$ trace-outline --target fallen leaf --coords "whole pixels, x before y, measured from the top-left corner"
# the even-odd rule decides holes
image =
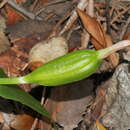
[[[17,115],[13,122],[11,123],[11,127],[17,130],[30,130],[32,126],[34,119],[34,118],[28,115],[25,114],[21,115]]]
[[[91,17],[81,10],[79,9],[77,9],[77,11],[82,21],[85,28],[88,32],[89,33],[90,33],[93,39],[92,41],[94,46],[96,46],[94,47],[100,49],[106,47],[105,33],[104,32],[101,26],[96,19]]]
[[[7,14],[8,24],[9,25],[15,24],[23,19],[23,17],[19,14],[20,13],[16,11],[12,8],[7,5],[5,8]],[[26,2],[25,0],[16,0],[17,4],[20,4]]]
[[[23,19],[24,18],[13,9],[10,7],[6,6],[6,10],[8,22],[7,24],[10,25],[15,24]]]
[[[85,28],[88,32],[89,33],[90,33],[92,37],[91,36],[91,40],[94,46],[97,50],[105,48],[110,46],[113,45],[111,38],[108,34],[105,33],[100,24],[96,19],[91,17],[81,10],[79,9],[77,9],[79,15],[82,21]],[[108,59],[109,59],[109,60],[112,65],[112,67],[116,67],[118,65],[119,61],[119,57],[117,53],[114,53],[110,55]]]

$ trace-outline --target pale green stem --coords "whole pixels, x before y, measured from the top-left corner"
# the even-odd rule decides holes
[[[98,51],[98,55],[100,59],[103,59],[107,57],[111,54],[126,47],[129,46],[130,46],[130,40],[124,40],[122,41],[121,41],[111,46],[104,49],[102,49]]]
[[[17,77],[15,78],[0,78],[0,84],[23,84],[27,83],[24,79],[24,77]]]

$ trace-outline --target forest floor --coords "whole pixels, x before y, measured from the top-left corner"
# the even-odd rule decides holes
[[[25,75],[33,71],[39,67],[56,58],[71,52],[74,51],[86,49],[90,49],[99,50],[110,46],[120,41],[130,40],[130,0],[51,0],[0,0],[0,68],[2,68],[8,77],[17,77]],[[130,48],[129,46],[119,51],[114,53],[105,59],[98,71],[86,79],[70,84],[53,87],[40,86],[36,84],[18,84],[17,86],[21,88],[39,101],[50,114],[56,125],[57,125],[59,130],[130,130],[130,52]],[[19,102],[4,98],[0,94],[0,130],[49,130],[56,129],[51,123],[45,119],[35,111]],[[63,38],[61,42],[57,42],[51,43],[52,39]]]

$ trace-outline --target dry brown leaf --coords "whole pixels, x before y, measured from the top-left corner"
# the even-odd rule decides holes
[[[81,10],[79,9],[77,9],[77,11],[83,23],[86,30],[90,33],[94,40],[92,40],[95,47],[96,48],[104,48],[106,45],[105,34],[101,26],[96,19],[91,17]]]
[[[100,24],[101,23],[97,23],[99,22],[95,20],[97,19],[91,17],[79,9],[77,9],[79,15],[83,23],[85,28],[91,35],[92,36],[91,40],[94,46],[97,50],[110,46],[113,44],[111,39],[109,35],[105,34],[105,33]],[[111,63],[113,67],[117,66],[119,62],[119,57],[117,53],[114,53],[110,55],[109,58],[108,58]]]
[[[22,115],[18,115],[13,119],[15,120],[11,122],[11,127],[18,130],[30,130],[32,126],[32,124],[34,120],[34,118],[28,115],[24,114]]]
[[[105,47],[100,44],[99,43],[99,42],[92,37],[90,38],[92,39],[90,39],[94,46],[96,50],[100,50],[101,49]]]

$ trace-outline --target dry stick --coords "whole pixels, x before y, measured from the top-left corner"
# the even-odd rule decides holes
[[[125,13],[129,10],[130,10],[130,6],[126,8],[126,9],[121,12],[115,17],[111,20],[110,24],[113,24],[116,20],[117,22],[118,17],[119,17]]]
[[[76,26],[75,28],[75,26],[68,32],[66,40],[68,41],[70,38],[73,32],[80,29],[81,27],[80,26]]]
[[[89,41],[90,39],[90,34],[84,29],[83,28],[83,32],[81,36],[81,46],[79,47],[80,51],[82,49],[86,49]]]
[[[38,118],[35,118],[35,119],[30,130],[35,130],[36,126],[38,122]]]
[[[112,17],[114,11],[114,7],[111,7],[110,11],[109,16]]]
[[[48,3],[45,3],[40,10],[36,12],[36,17],[38,15],[46,9],[46,7],[48,7],[48,6],[56,5],[57,4],[63,3],[66,2],[67,0],[55,0],[55,1],[53,0],[53,1],[49,1]],[[70,1],[68,0],[68,1]]]
[[[20,12],[27,17],[34,20],[34,19],[41,20],[42,20],[42,18],[38,16],[36,17],[34,13],[33,15],[33,13],[28,11],[21,6],[14,2],[15,1],[9,0],[8,3],[9,5]]]
[[[114,29],[117,31],[120,29],[116,26],[118,25],[113,24],[111,25],[113,28]]]
[[[106,20],[107,28],[107,32],[110,36],[111,33],[110,20],[111,19],[110,15],[109,11],[110,13],[110,8],[109,10],[110,6],[110,0],[105,0],[106,6],[105,15],[106,13]]]
[[[66,20],[64,19],[67,19],[70,15],[70,11],[67,11],[67,12],[57,23],[53,29],[53,30],[49,36],[48,39],[53,38],[51,37],[57,36],[57,30],[62,22]],[[58,35],[59,35],[59,34],[58,33]]]
[[[39,0],[35,0],[34,2],[30,7],[30,11],[33,11],[37,4],[38,4]]]
[[[65,31],[69,30],[72,25],[76,20],[78,16],[76,11],[75,9],[72,13],[71,17],[69,19],[64,27],[59,34],[60,35],[62,35]],[[84,10],[87,6],[87,2],[88,4],[87,0],[80,0],[80,1],[77,6],[77,8],[82,9],[80,10]]]
[[[7,3],[8,3],[9,0],[3,0],[0,4],[0,8],[1,8]]]
[[[69,0],[51,0],[53,1],[49,1],[49,2],[44,4],[43,7],[45,7],[58,4],[63,3],[67,1],[71,1]]]
[[[41,9],[36,12],[36,16],[37,16],[42,13],[42,12],[46,10],[46,8],[43,8]]]
[[[120,34],[120,40],[122,40],[128,28],[128,26],[130,23],[130,17],[129,17],[126,23],[123,28],[121,33]]]
[[[88,7],[88,11],[87,9],[88,14],[92,17],[94,17],[94,0],[89,0]]]

